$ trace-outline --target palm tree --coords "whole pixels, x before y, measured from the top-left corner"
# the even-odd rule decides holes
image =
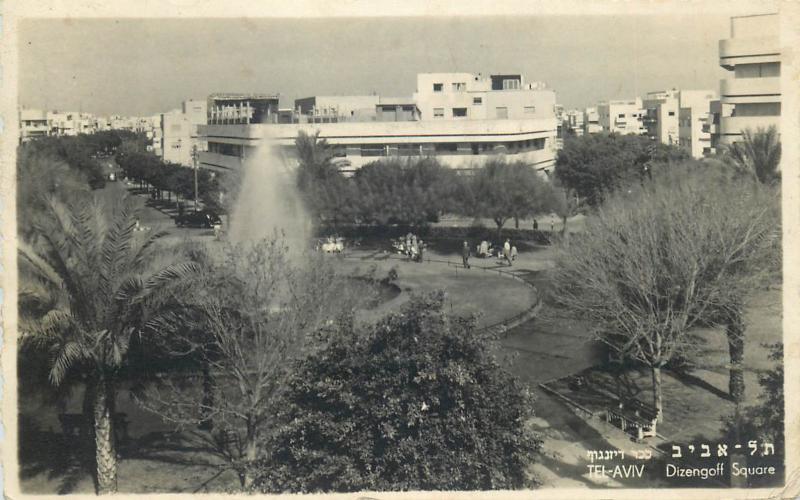
[[[121,370],[129,366],[128,348],[135,342],[147,341],[141,337],[155,315],[145,315],[148,304],[168,292],[170,286],[196,271],[195,264],[185,263],[157,266],[153,264],[155,244],[165,233],[157,232],[144,237],[136,233],[136,210],[130,198],[116,202],[109,215],[96,196],[79,206],[68,207],[49,198],[46,204],[49,217],[35,230],[41,244],[38,249],[20,241],[20,318],[21,344],[47,349],[51,356],[49,379],[54,386],[60,386],[80,374],[86,381],[87,396],[90,400],[93,415],[96,464],[96,486],[98,495],[116,492],[117,464],[113,427],[114,404]]]
[[[781,156],[781,145],[777,128],[773,125],[768,128],[758,128],[754,133],[751,129],[747,129],[742,132],[742,141],[734,143],[726,149],[728,160],[741,171],[752,176],[761,183],[770,184],[779,180],[780,176],[779,168]]]

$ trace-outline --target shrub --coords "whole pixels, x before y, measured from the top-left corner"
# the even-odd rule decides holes
[[[444,293],[414,298],[407,308],[362,331],[340,327],[324,347],[297,364],[287,390],[283,423],[273,438],[272,455],[259,464],[256,484],[263,492],[300,491],[499,489],[519,488],[533,484],[525,471],[542,443],[525,425],[533,414],[530,393],[499,365],[490,348],[492,339],[477,333],[473,322],[450,317],[444,313]]]

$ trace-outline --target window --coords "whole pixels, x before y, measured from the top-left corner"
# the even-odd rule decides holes
[[[457,152],[458,148],[458,143],[436,143],[434,148],[436,152],[449,153]]]
[[[453,107],[452,112],[454,118],[462,117],[466,117],[467,115],[467,108],[454,108]]]
[[[524,114],[535,114],[535,106],[525,106],[524,109]]]
[[[619,114],[618,113],[618,118],[624,118],[625,116],[625,114],[623,113]]]
[[[482,97],[474,97],[473,100],[473,105],[481,105],[482,103]]]
[[[444,108],[434,108],[433,110],[433,114],[434,118],[440,118],[444,117]]]
[[[378,144],[366,144],[361,146],[361,156],[365,157],[384,156],[386,149],[384,145]]]
[[[442,92],[443,88],[443,84],[441,83],[434,83],[433,86],[433,91],[436,92]]]
[[[675,116],[675,112],[673,111],[669,111],[668,114],[670,116]]]
[[[455,92],[465,91],[466,89],[466,84],[463,82],[454,82],[456,83],[452,83],[452,90]]]
[[[501,119],[507,119],[508,117],[508,111],[507,107],[496,107],[496,118]]]
[[[520,88],[520,80],[518,79],[504,79],[503,82],[503,90],[516,90]]]

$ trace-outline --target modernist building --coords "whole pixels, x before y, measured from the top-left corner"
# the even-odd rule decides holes
[[[240,106],[235,107],[243,118],[222,123],[215,120],[199,128],[208,145],[208,151],[200,156],[200,167],[223,171],[237,169],[267,137],[282,149],[286,157],[294,157],[294,142],[299,132],[316,133],[333,147],[342,171],[351,171],[378,159],[431,156],[454,168],[469,169],[482,164],[487,158],[498,155],[522,161],[543,171],[554,165],[557,123],[554,112],[555,93],[540,83],[525,83],[521,75],[491,75],[487,77],[465,73],[418,74],[416,92],[410,97],[390,98],[374,96],[321,96],[298,99],[289,117],[277,108],[277,98],[274,103],[275,111],[262,112],[260,120]]]
[[[20,136],[20,141],[25,142],[38,137],[46,136],[50,134],[50,128],[46,111],[35,109],[21,109],[19,112]]]
[[[597,108],[599,124],[604,132],[611,133],[616,133],[624,135],[631,134],[643,135],[647,133],[647,129],[644,125],[643,120],[645,113],[641,98],[637,98],[629,100],[615,100],[599,102]]]
[[[598,133],[603,131],[603,127],[600,122],[599,114],[596,107],[589,107],[584,110],[583,116],[583,120],[584,134],[593,134]]]
[[[584,125],[585,127],[584,118],[585,116],[584,111],[578,110],[570,110],[565,113],[564,125],[563,125],[568,135],[581,136],[584,134]]]
[[[207,150],[207,144],[198,136],[198,126],[202,125],[207,123],[207,102],[203,100],[188,100],[183,102],[180,109],[165,113],[160,115],[160,156],[166,161],[188,166],[193,166],[193,151],[203,151]]]
[[[690,152],[693,157],[698,158],[711,153],[711,138],[708,125],[710,118],[709,112],[711,100],[716,99],[716,93],[712,90],[679,90],[674,88],[669,90],[648,93],[643,101],[645,112],[643,121],[649,137],[664,144],[680,146]]]
[[[714,130],[714,144],[730,144],[740,139],[742,131],[746,129],[755,130],[772,126],[779,127],[781,108],[781,89],[780,82],[781,60],[779,19],[777,14],[731,17],[731,38],[719,41],[719,65],[730,72],[730,77],[720,81],[720,94],[719,125]]]

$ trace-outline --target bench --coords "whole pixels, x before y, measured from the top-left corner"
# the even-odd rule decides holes
[[[655,437],[658,418],[658,413],[655,408],[642,402],[637,399],[620,400],[617,406],[607,408],[606,415],[606,422],[619,427],[625,432],[634,431],[637,441],[641,441],[646,437]]]

